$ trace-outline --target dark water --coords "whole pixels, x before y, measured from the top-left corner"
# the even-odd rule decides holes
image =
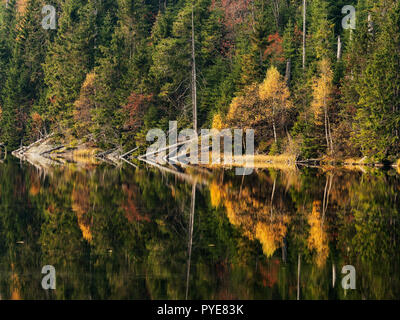
[[[128,166],[119,169],[106,165],[71,166],[56,168],[44,174],[32,166],[9,159],[0,165],[0,294],[2,299],[186,299],[344,299],[397,299],[400,295],[400,254],[399,245],[400,175],[393,170],[365,172],[337,171],[324,172],[318,169],[306,169],[295,171],[261,170],[248,177],[237,177],[230,171],[201,174],[192,173],[182,179],[170,174],[164,174],[153,168],[136,169]],[[43,265],[53,265],[56,269],[56,291],[44,291],[41,286]],[[356,272],[356,290],[342,289],[342,268],[346,265],[354,265]]]

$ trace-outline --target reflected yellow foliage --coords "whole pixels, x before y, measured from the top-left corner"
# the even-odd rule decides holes
[[[91,227],[91,220],[87,216],[88,211],[90,206],[89,201],[89,192],[83,186],[78,188],[74,188],[71,195],[72,205],[72,210],[77,214],[78,224],[80,229],[82,233],[83,238],[89,242],[93,239],[90,227]]]
[[[310,234],[307,241],[309,250],[316,250],[316,262],[319,267],[324,266],[327,258],[329,254],[328,239],[327,233],[324,226],[321,213],[321,201],[314,201],[313,206],[312,213],[308,217],[308,222],[310,226]]]
[[[271,257],[280,246],[287,232],[287,226],[290,221],[289,215],[282,212],[282,209],[277,210],[268,203],[257,198],[255,192],[257,191],[249,187],[244,187],[240,193],[233,191],[231,184],[227,183],[221,186],[214,180],[210,185],[210,191],[211,203],[213,207],[219,207],[222,203],[226,210],[227,217],[230,223],[235,226],[240,228],[244,236],[251,240],[259,240],[262,245],[263,251],[267,257]]]
[[[267,257],[271,257],[280,246],[287,231],[286,224],[282,221],[275,221],[277,222],[272,222],[268,224],[264,222],[257,223],[256,228],[256,237],[262,245],[263,251]]]
[[[210,191],[210,195],[211,205],[215,208],[219,207],[221,205],[222,201],[221,190],[217,183],[214,181],[212,181],[209,187]]]
[[[14,264],[11,264],[12,274],[11,279],[12,277],[12,287],[11,296],[11,300],[22,300],[20,293],[20,283],[18,275],[14,272],[15,268]]]

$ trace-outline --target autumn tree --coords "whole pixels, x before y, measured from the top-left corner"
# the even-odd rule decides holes
[[[281,127],[284,123],[286,112],[292,107],[292,103],[290,99],[290,93],[285,81],[284,77],[279,73],[276,67],[272,66],[268,71],[264,82],[260,85],[259,89],[259,93],[263,106],[262,110],[266,117],[270,116],[272,120],[272,127],[275,144],[277,144],[278,140],[277,133],[277,126]]]
[[[319,77],[314,78],[313,85],[313,99],[311,105],[314,115],[314,120],[316,126],[324,125],[325,132],[325,136],[327,148],[329,153],[332,154],[334,150],[333,147],[333,143],[331,127],[331,123],[329,115],[329,111],[332,99],[333,87],[332,81],[333,79],[333,73],[330,67],[329,59],[323,59],[320,63],[320,73]]]
[[[75,102],[73,107],[74,129],[75,133],[78,137],[82,137],[88,134],[92,131],[91,128],[93,125],[92,116],[93,118],[93,112],[95,108],[95,95],[96,91],[95,86],[95,73],[88,73],[81,89],[79,98]]]

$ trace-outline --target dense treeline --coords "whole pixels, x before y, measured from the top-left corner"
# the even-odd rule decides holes
[[[292,153],[306,159],[325,155],[337,157],[367,157],[373,161],[394,160],[399,156],[400,97],[400,3],[394,0],[306,0],[305,50],[303,55],[303,0],[98,0],[2,0],[0,8],[0,71],[1,141],[12,149],[36,140],[46,133],[55,132],[65,141],[89,140],[104,148],[122,147],[126,149],[144,144],[147,131],[155,126],[167,130],[169,120],[178,120],[181,128],[192,127],[193,78],[192,31],[193,24],[197,79],[197,110],[198,128],[249,127],[256,129],[256,145],[260,153]],[[57,30],[43,30],[41,9],[47,3],[57,8]],[[342,29],[342,8],[346,5],[356,6],[356,30]]]

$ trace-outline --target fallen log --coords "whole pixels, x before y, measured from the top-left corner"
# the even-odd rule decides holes
[[[119,159],[125,159],[126,156],[130,154],[139,149],[139,147],[137,147],[133,149],[128,152],[127,152],[119,157]]]
[[[60,150],[61,149],[65,147],[64,145],[60,145],[62,146],[58,146],[53,148],[49,150],[43,151],[45,152],[40,153],[41,156],[45,156],[53,152],[54,151]]]

